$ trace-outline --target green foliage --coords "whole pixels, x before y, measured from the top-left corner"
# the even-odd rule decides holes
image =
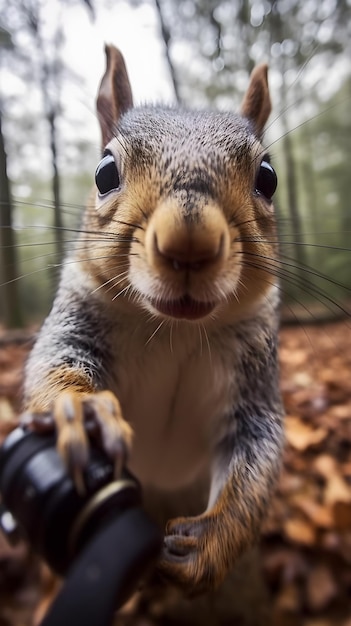
[[[304,272],[306,284],[302,286],[295,270],[293,278],[286,278],[283,282],[283,288],[288,294],[287,300],[292,305],[298,300],[310,305],[314,301],[317,310],[326,307],[329,311],[342,312],[333,302],[350,302],[351,276],[349,269],[350,259],[350,246],[351,216],[349,194],[349,162],[351,151],[351,120],[349,114],[351,94],[351,81],[349,77],[339,90],[326,102],[316,102],[316,113],[290,134],[297,166],[298,194],[298,204],[303,226],[299,245],[303,245],[306,252],[306,263],[310,269]],[[289,256],[290,262],[294,264],[294,246],[287,243],[292,241],[290,219],[286,195],[286,170],[280,165],[283,161],[279,141],[274,160],[279,171],[280,183],[278,191],[278,204],[280,216],[282,257]]]
[[[50,196],[50,181],[37,178],[31,178],[31,192],[25,199],[21,200],[17,197],[15,212],[15,225],[17,238],[19,269],[19,274],[22,278],[19,281],[21,305],[28,322],[39,321],[49,310],[60,273],[60,266],[56,262],[56,242],[55,231],[52,227],[52,219],[53,205]],[[65,222],[64,240],[67,253],[74,246],[77,239],[77,234],[83,209],[92,181],[92,176],[87,172],[82,172],[71,177],[67,176],[63,179],[64,199],[62,211]],[[23,186],[14,184],[15,194],[17,188],[21,191]]]

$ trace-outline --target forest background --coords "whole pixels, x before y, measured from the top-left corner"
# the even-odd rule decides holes
[[[281,246],[281,273],[285,318],[311,320],[342,315],[347,311],[351,284],[349,238],[350,229],[349,190],[351,141],[351,73],[350,0],[275,0],[131,0],[127,2],[116,0],[0,0],[0,317],[8,328],[40,320],[49,308],[65,250],[69,250],[76,240],[81,213],[93,180],[94,171],[99,158],[99,138],[94,109],[95,90],[103,70],[104,23],[109,23],[108,41],[122,48],[138,100],[160,100],[192,106],[237,110],[254,64],[267,60],[274,109],[265,136],[279,179],[276,205]]]

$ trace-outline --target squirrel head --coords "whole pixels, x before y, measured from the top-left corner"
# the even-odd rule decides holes
[[[255,67],[239,114],[188,110],[180,108],[150,106],[134,107],[126,67],[121,53],[114,46],[106,46],[106,70],[101,82],[97,100],[97,109],[102,133],[103,157],[97,169],[95,204],[87,212],[90,231],[104,232],[99,247],[104,249],[91,264],[90,269],[102,284],[115,287],[115,297],[129,306],[146,309],[155,316],[204,322],[239,315],[266,296],[273,283],[276,263],[275,225],[272,199],[277,179],[260,141],[271,108],[266,65]]]

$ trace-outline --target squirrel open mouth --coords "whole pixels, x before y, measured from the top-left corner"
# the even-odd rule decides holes
[[[197,320],[209,315],[214,309],[216,305],[214,302],[204,302],[195,300],[188,295],[186,295],[176,300],[157,300],[159,299],[152,300],[153,307],[161,313],[170,317],[178,319]]]

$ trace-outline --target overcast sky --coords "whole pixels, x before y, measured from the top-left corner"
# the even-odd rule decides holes
[[[125,58],[132,88],[135,103],[154,102],[174,102],[174,95],[164,53],[163,43],[160,38],[158,19],[152,3],[146,2],[134,9],[122,0],[111,2],[111,8],[107,9],[105,3],[94,2],[96,9],[96,18],[93,22],[83,3],[68,6],[57,0],[48,0],[43,5],[43,31],[45,39],[49,39],[54,33],[58,22],[63,23],[64,39],[63,54],[65,65],[79,77],[79,81],[64,81],[63,88],[60,97],[62,108],[62,115],[60,119],[60,135],[67,144],[74,127],[75,141],[86,141],[96,148],[96,159],[100,150],[100,135],[95,110],[95,102],[98,85],[105,70],[104,43],[111,43],[119,47]],[[24,115],[23,111],[32,111],[39,132],[39,120],[35,116],[42,115],[42,93],[29,88],[25,81],[16,76],[15,65],[7,66],[1,66],[1,91],[6,96],[15,95],[12,106],[12,113],[17,109],[20,115]],[[47,144],[28,147],[28,155],[33,169],[39,166],[43,173],[50,170],[49,158],[44,156],[47,152]],[[20,165],[15,159],[10,159],[10,172],[16,179]],[[18,32],[23,50],[28,45],[25,32]],[[60,164],[65,168],[64,157]],[[59,156],[63,157],[62,145]]]
[[[143,3],[140,8],[133,9],[125,2],[118,2],[109,10],[98,6],[96,21],[92,22],[83,6],[77,6],[69,10],[69,19],[64,21],[65,26],[64,30],[66,39],[65,56],[71,67],[81,76],[85,77],[90,93],[95,96],[97,85],[104,70],[104,43],[112,43],[120,48],[125,57],[136,103],[155,100],[170,101],[174,98],[167,67],[165,63],[163,45],[159,36],[159,27],[154,9],[149,3]]]

